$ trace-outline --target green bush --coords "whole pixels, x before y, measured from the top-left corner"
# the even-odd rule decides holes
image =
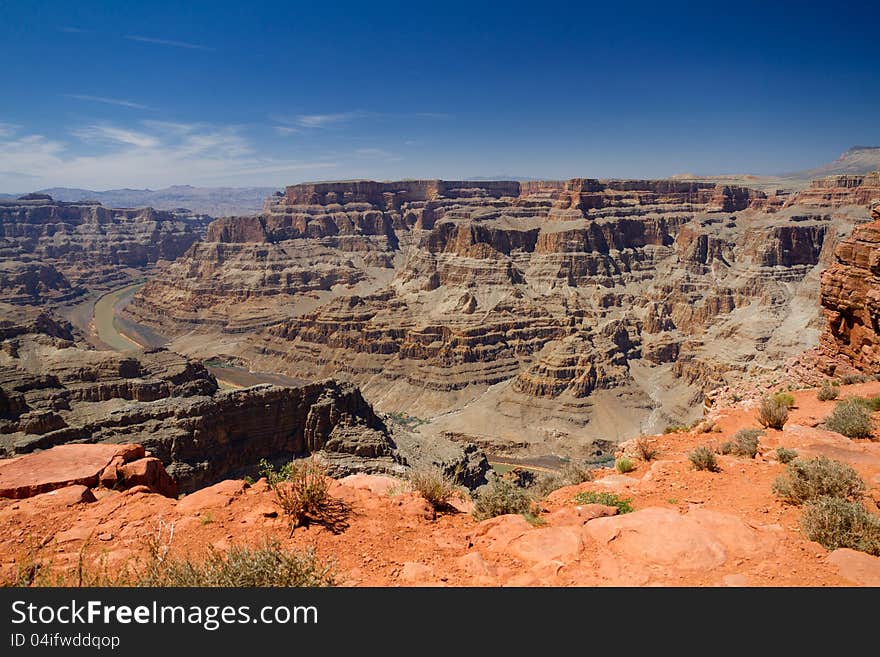
[[[780,391],[773,395],[772,399],[778,404],[783,405],[790,410],[795,404],[795,398],[789,393]]]
[[[336,522],[343,506],[330,496],[326,470],[320,462],[313,458],[291,461],[277,472],[273,468],[261,466],[261,472],[268,480],[276,499],[283,512],[289,517],[292,530],[312,520],[326,525],[331,519]]]
[[[758,410],[757,419],[761,426],[774,429],[781,430],[788,418],[789,411],[789,407],[784,400],[780,400],[775,397],[765,397],[761,402]]]
[[[500,478],[495,478],[487,485],[483,487],[475,500],[473,515],[477,520],[483,520],[505,514],[524,514],[530,512],[533,502],[533,496],[526,490],[517,486],[510,481]]]
[[[798,457],[798,453],[796,450],[790,449],[783,447],[778,447],[776,451],[776,456],[778,461],[783,464],[787,464],[789,463]]]
[[[690,453],[688,457],[695,469],[716,472],[720,469],[718,465],[714,450],[706,445],[701,445],[696,448]]]
[[[786,502],[799,505],[826,496],[848,499],[861,497],[865,489],[865,484],[853,468],[846,464],[821,456],[809,460],[800,458],[791,461],[787,466],[785,474],[778,477],[773,483],[773,490],[778,497]]]
[[[450,508],[452,500],[462,495],[461,490],[455,480],[436,467],[419,467],[411,470],[408,475],[408,480],[413,490],[421,494],[424,499],[428,501],[435,510],[444,510]]]
[[[677,433],[688,431],[689,427],[685,425],[677,424],[673,424],[671,425],[667,425],[664,430],[664,434]]]
[[[822,387],[817,394],[817,399],[820,401],[827,401],[835,399],[839,396],[839,388],[826,383]]]
[[[837,497],[822,497],[807,504],[801,519],[801,527],[808,538],[819,543],[827,549],[848,548],[880,556],[880,517],[867,512],[859,501],[851,501]]]
[[[631,504],[632,498],[622,498],[616,494],[608,492],[599,492],[585,491],[577,494],[574,498],[575,503],[584,505],[593,504],[598,504],[617,507],[619,513],[622,514],[633,512],[633,508]]]
[[[731,441],[725,442],[722,446],[722,453],[751,458],[756,457],[759,439],[763,432],[758,429],[741,429],[734,434]]]
[[[880,410],[880,396],[873,396],[875,397],[854,398],[860,403],[872,412]]]
[[[837,403],[834,410],[826,420],[825,424],[829,430],[834,431],[850,438],[866,438],[872,436],[872,428],[871,413],[861,400],[850,398]]]
[[[622,457],[616,460],[615,467],[619,473],[624,474],[633,471],[636,467],[634,462],[630,458]]]

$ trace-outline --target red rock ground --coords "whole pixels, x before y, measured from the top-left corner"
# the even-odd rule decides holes
[[[222,549],[234,543],[254,544],[271,535],[289,547],[314,547],[321,558],[332,560],[343,586],[443,585],[458,586],[538,585],[815,586],[880,585],[880,558],[845,550],[830,552],[803,537],[798,526],[801,510],[781,504],[771,492],[771,481],[785,469],[773,456],[778,445],[796,449],[803,455],[823,454],[854,465],[869,486],[869,507],[880,501],[880,442],[850,439],[816,427],[832,410],[835,402],[818,402],[815,389],[793,392],[797,403],[783,431],[768,430],[761,439],[757,459],[719,456],[720,473],[692,470],[686,455],[699,443],[719,444],[741,427],[758,427],[748,403],[713,412],[720,432],[668,434],[652,438],[661,455],[651,463],[640,462],[627,476],[600,470],[593,482],[560,489],[544,500],[541,526],[530,525],[522,516],[504,516],[479,523],[464,511],[433,516],[427,503],[415,493],[401,491],[403,483],[385,477],[358,475],[332,483],[331,493],[351,505],[347,529],[338,533],[317,525],[295,529],[292,536],[264,480],[250,486],[241,481],[225,481],[177,500],[152,493],[142,486],[121,493],[95,487],[93,502],[86,486],[72,486],[26,499],[0,499],[0,564],[6,576],[33,545],[43,545],[39,556],[58,569],[74,567],[80,557],[116,568],[128,561],[136,564],[148,537],[174,526],[172,551],[193,555],[213,546]],[[572,499],[579,490],[614,491],[631,498],[636,512],[612,517],[610,507],[576,505]],[[880,381],[841,387],[841,395],[880,395]]]

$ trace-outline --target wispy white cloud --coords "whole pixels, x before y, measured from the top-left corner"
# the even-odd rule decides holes
[[[356,111],[352,112],[346,112],[322,114],[312,114],[298,115],[295,119],[295,123],[301,127],[306,128],[323,128],[335,124],[346,123],[363,116],[363,112]]]
[[[136,109],[149,110],[154,108],[128,100],[81,94],[62,94],[63,97],[90,102],[94,102]]]
[[[188,42],[156,38],[137,35],[127,35],[125,38],[129,40],[158,45],[187,49],[212,51],[216,48]]]
[[[294,134],[298,134],[304,131],[300,128],[293,127],[289,126],[281,125],[279,126],[275,126],[276,133],[282,136],[289,136]]]
[[[392,153],[386,150],[378,148],[362,148],[355,151],[356,156],[364,158],[380,158],[385,159],[393,157]]]
[[[66,186],[104,189],[116,187],[159,187],[185,183],[201,185],[282,184],[299,179],[327,178],[327,171],[341,166],[339,161],[321,158],[307,161],[269,156],[255,150],[238,127],[153,121],[145,121],[131,126],[97,124],[84,126],[70,132],[77,142],[69,142],[36,134],[22,134],[12,131],[0,133],[0,189],[14,192],[56,186]]]
[[[145,148],[149,148],[158,145],[158,140],[152,136],[132,130],[101,124],[88,126],[72,131],[73,136],[87,142],[108,142],[114,144],[130,145]]]
[[[285,136],[301,133],[308,130],[328,128],[334,126],[341,126],[357,120],[421,119],[433,120],[450,118],[450,114],[431,112],[391,113],[355,110],[341,112],[306,114],[301,114],[287,117],[279,116],[271,117],[274,122],[278,124],[275,129],[278,134]]]
[[[10,123],[4,122],[0,122],[0,138],[10,137],[16,133],[19,127],[20,126]]]

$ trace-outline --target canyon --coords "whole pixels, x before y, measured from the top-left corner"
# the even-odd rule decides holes
[[[530,459],[599,456],[609,443],[700,419],[708,391],[779,371],[780,364],[817,344],[822,326],[818,281],[839,242],[867,218],[870,200],[880,197],[880,178],[876,173],[820,178],[799,191],[758,189],[699,180],[445,181],[441,180],[359,181],[292,185],[268,199],[260,216],[219,218],[179,259],[162,265],[120,314],[127,321],[153,329],[170,349],[200,360],[214,359],[308,380],[331,376],[356,383],[378,411],[409,419],[424,442],[447,438],[475,443],[497,457]]]

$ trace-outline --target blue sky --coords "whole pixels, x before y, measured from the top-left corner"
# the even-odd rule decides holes
[[[53,2],[0,0],[0,60],[4,76],[0,94],[0,191],[16,192],[58,185],[92,188],[159,187],[171,184],[279,186],[302,180],[515,175],[533,177],[658,177],[679,173],[782,172],[822,165],[852,145],[880,145],[880,54],[877,43],[880,3],[730,3],[628,2],[624,3],[410,2]]]

